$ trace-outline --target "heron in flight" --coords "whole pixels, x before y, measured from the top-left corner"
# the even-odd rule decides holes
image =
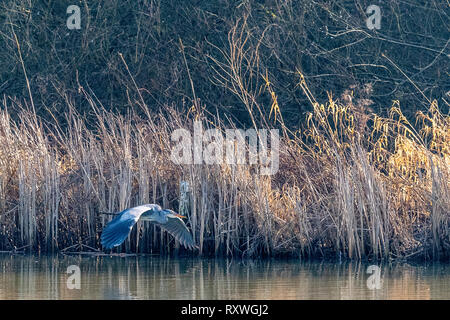
[[[147,204],[127,209],[119,213],[114,219],[110,221],[104,229],[101,235],[101,243],[104,248],[109,249],[121,245],[125,240],[138,220],[148,221],[160,226],[168,232],[185,247],[189,249],[197,248],[191,234],[182,219],[184,216],[180,215],[169,209],[162,209],[158,204]]]

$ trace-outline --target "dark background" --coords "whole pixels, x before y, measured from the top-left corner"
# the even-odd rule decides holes
[[[218,72],[224,76],[220,63],[227,65],[230,54],[230,30],[237,24],[247,39],[241,46],[245,52],[243,60],[235,62],[244,69],[242,76],[267,117],[271,107],[271,99],[262,76],[268,75],[286,124],[295,128],[304,120],[305,114],[311,107],[299,86],[299,71],[303,73],[308,86],[318,101],[325,102],[328,91],[338,98],[353,92],[354,97],[372,100],[369,110],[383,115],[395,99],[399,100],[404,114],[412,120],[416,111],[426,109],[435,98],[441,107],[449,89],[448,72],[449,9],[447,0],[417,1],[411,0],[375,1],[332,1],[317,0],[289,1],[274,0],[258,1],[249,0],[173,1],[142,0],[52,1],[1,0],[0,5],[0,95],[18,103],[30,98],[18,49],[18,41],[37,113],[47,119],[57,119],[63,122],[68,100],[74,102],[81,114],[90,117],[89,103],[78,90],[79,86],[95,96],[106,109],[126,113],[140,98],[132,79],[152,113],[168,105],[186,113],[193,104],[193,93],[189,75],[199,104],[213,114],[225,115],[244,126],[249,124],[249,116],[239,95],[232,92],[231,82],[217,83]],[[366,8],[372,4],[381,6],[381,30],[369,30],[366,26]],[[66,27],[67,7],[73,3],[81,8],[81,30],[70,30]]]

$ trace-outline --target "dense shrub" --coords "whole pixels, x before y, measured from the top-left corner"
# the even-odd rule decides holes
[[[448,30],[449,26],[448,5],[445,1],[340,1],[283,1],[225,0],[203,1],[112,0],[92,1],[43,1],[3,0],[0,6],[0,93],[21,98],[30,97],[21,59],[27,74],[37,113],[49,118],[49,110],[61,121],[66,110],[66,99],[74,100],[80,113],[89,113],[89,108],[78,92],[79,86],[89,88],[105,108],[122,112],[134,107],[140,98],[133,82],[134,78],[147,105],[156,112],[164,103],[189,108],[195,95],[210,113],[227,114],[245,125],[251,123],[240,96],[230,94],[231,83],[217,83],[217,63],[226,63],[231,52],[229,33],[237,23],[245,24],[241,30],[248,41],[242,43],[245,54],[242,60],[234,62],[243,66],[246,89],[252,92],[266,114],[270,108],[270,97],[263,89],[262,76],[268,74],[278,98],[278,103],[287,125],[297,125],[311,109],[298,87],[298,70],[303,73],[314,95],[324,100],[328,91],[339,97],[345,90],[369,84],[374,88],[369,98],[365,92],[354,90],[354,96],[361,95],[374,101],[372,108],[377,112],[385,112],[394,100],[401,100],[405,115],[412,119],[417,110],[425,109],[434,98],[441,104],[448,89]],[[372,4],[380,5],[382,13],[381,30],[369,30],[366,26],[366,8]],[[68,30],[66,26],[67,8],[71,3],[81,6],[82,30]]]

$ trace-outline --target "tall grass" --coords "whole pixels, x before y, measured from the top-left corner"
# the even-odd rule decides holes
[[[197,112],[186,116],[169,107],[146,119],[132,113],[122,116],[106,111],[89,95],[84,93],[97,121],[88,124],[69,100],[65,128],[39,119],[31,108],[23,107],[18,120],[12,121],[7,108],[20,105],[17,101],[4,97],[0,114],[0,246],[4,250],[27,246],[32,250],[49,251],[60,250],[78,243],[98,248],[100,232],[111,217],[97,214],[102,211],[116,212],[138,204],[153,202],[178,210],[180,205],[180,182],[188,182],[189,190],[183,195],[190,227],[202,255],[255,256],[285,254],[304,257],[339,257],[355,259],[384,259],[408,257],[443,259],[449,257],[450,242],[449,145],[449,117],[442,114],[434,103],[427,112],[417,114],[417,129],[404,118],[398,106],[394,105],[388,119],[366,112],[362,106],[352,103],[342,104],[330,97],[328,102],[319,105],[311,96],[313,111],[307,115],[306,127],[294,133],[282,126],[284,134],[280,143],[280,171],[274,176],[260,176],[251,165],[176,165],[170,161],[171,133],[178,128],[192,129],[194,119],[203,121],[204,127],[226,128],[219,119]],[[173,239],[158,229],[139,223],[125,244],[118,250],[130,252],[171,252],[178,248]],[[306,84],[302,82],[301,86],[308,95]]]

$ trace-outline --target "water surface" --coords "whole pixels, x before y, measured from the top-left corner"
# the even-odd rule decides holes
[[[355,263],[303,262],[296,260],[240,260],[176,258],[153,256],[128,257],[108,256],[97,257],[75,256],[32,256],[0,254],[0,299],[450,299],[450,264],[410,264],[406,263],[380,264],[380,289],[373,288],[374,282],[369,280],[372,274],[366,272],[369,264]],[[68,278],[72,275],[67,273],[67,268],[72,265],[78,266],[80,270],[80,289],[69,289],[67,285]]]

